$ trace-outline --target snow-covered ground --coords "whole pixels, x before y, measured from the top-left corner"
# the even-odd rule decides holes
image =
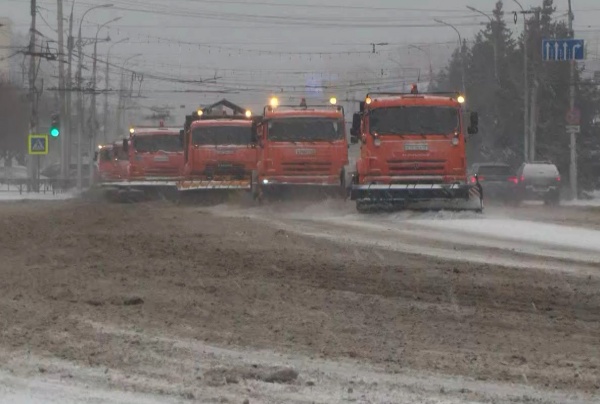
[[[561,202],[561,205],[565,206],[588,207],[600,207],[600,189],[591,193],[590,195],[593,199],[582,199],[569,201],[565,201]]]
[[[407,222],[432,228],[467,233],[476,236],[480,236],[520,242],[540,244],[565,248],[582,249],[600,252],[600,231],[589,229],[544,223],[529,221],[508,219],[479,218],[475,219],[461,219],[441,220],[431,219],[411,220]]]
[[[21,194],[15,185],[8,186],[5,184],[0,184],[0,201],[8,201],[31,200],[61,200],[70,199],[78,195],[76,192],[71,192],[59,193],[53,194],[52,190],[47,190],[44,194],[44,192],[35,193],[37,192],[26,192],[24,189]]]

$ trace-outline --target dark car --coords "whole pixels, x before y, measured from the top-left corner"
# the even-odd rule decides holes
[[[525,200],[541,200],[550,205],[558,205],[560,201],[560,190],[561,176],[556,166],[550,162],[534,162],[530,163],[523,163],[517,172],[518,181],[516,197],[519,202]]]
[[[484,196],[486,200],[499,201],[506,202],[514,200],[516,190],[518,181],[513,169],[507,164],[501,163],[477,163],[472,166],[469,171],[469,181],[474,184],[478,178],[483,190]]]

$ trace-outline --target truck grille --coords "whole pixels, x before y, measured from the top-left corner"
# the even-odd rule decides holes
[[[314,162],[282,162],[282,170],[284,175],[325,175],[330,174],[331,162]]]
[[[178,176],[179,174],[179,168],[177,167],[165,167],[155,168],[149,167],[144,170],[145,175],[148,176],[162,177],[163,176]]]
[[[444,174],[446,160],[389,160],[387,161],[390,174],[395,175],[409,175],[417,173],[438,174]]]
[[[249,176],[249,172],[245,169],[244,165],[235,163],[221,162],[223,163],[211,164],[206,166],[204,173],[209,179],[216,176],[225,176],[234,178],[238,179],[242,179]]]

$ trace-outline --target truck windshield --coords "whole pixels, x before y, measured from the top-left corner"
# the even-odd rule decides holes
[[[371,111],[369,117],[370,132],[384,135],[387,134],[416,134],[420,135],[441,134],[452,134],[459,131],[459,112],[457,108],[441,106],[400,106],[396,107],[377,108]]]
[[[233,126],[207,126],[194,128],[192,132],[192,141],[194,145],[247,145],[251,143],[252,139],[252,129],[248,126]]]
[[[268,125],[268,138],[272,141],[330,141],[342,139],[344,136],[343,126],[339,119],[326,118],[304,117],[296,118],[283,118],[271,120]]]
[[[158,135],[134,136],[133,143],[134,148],[137,152],[144,153],[149,153],[161,151],[172,152],[182,151],[182,146],[178,136],[176,135],[168,135]]]
[[[112,159],[112,151],[108,149],[102,149],[100,152],[100,161],[111,161]]]

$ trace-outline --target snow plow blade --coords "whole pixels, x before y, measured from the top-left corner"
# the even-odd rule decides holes
[[[150,179],[146,180],[131,180],[106,182],[98,185],[102,188],[106,190],[108,199],[114,202],[139,202],[155,200],[173,199],[176,195],[176,181],[171,179],[167,180],[159,179]]]
[[[139,188],[137,189],[148,187],[176,187],[176,181],[172,180],[134,180],[132,181],[121,181],[109,182],[101,184],[101,186],[115,187],[124,188]]]
[[[179,192],[211,190],[246,190],[250,191],[251,187],[251,182],[249,178],[248,180],[209,180],[187,181],[179,181],[177,184],[177,188]]]
[[[420,210],[450,210],[459,211],[464,210],[483,211],[483,193],[480,184],[392,184],[388,185],[382,184],[373,184],[369,185],[353,185],[351,191],[351,200],[355,200],[359,211],[399,210],[403,209]]]

